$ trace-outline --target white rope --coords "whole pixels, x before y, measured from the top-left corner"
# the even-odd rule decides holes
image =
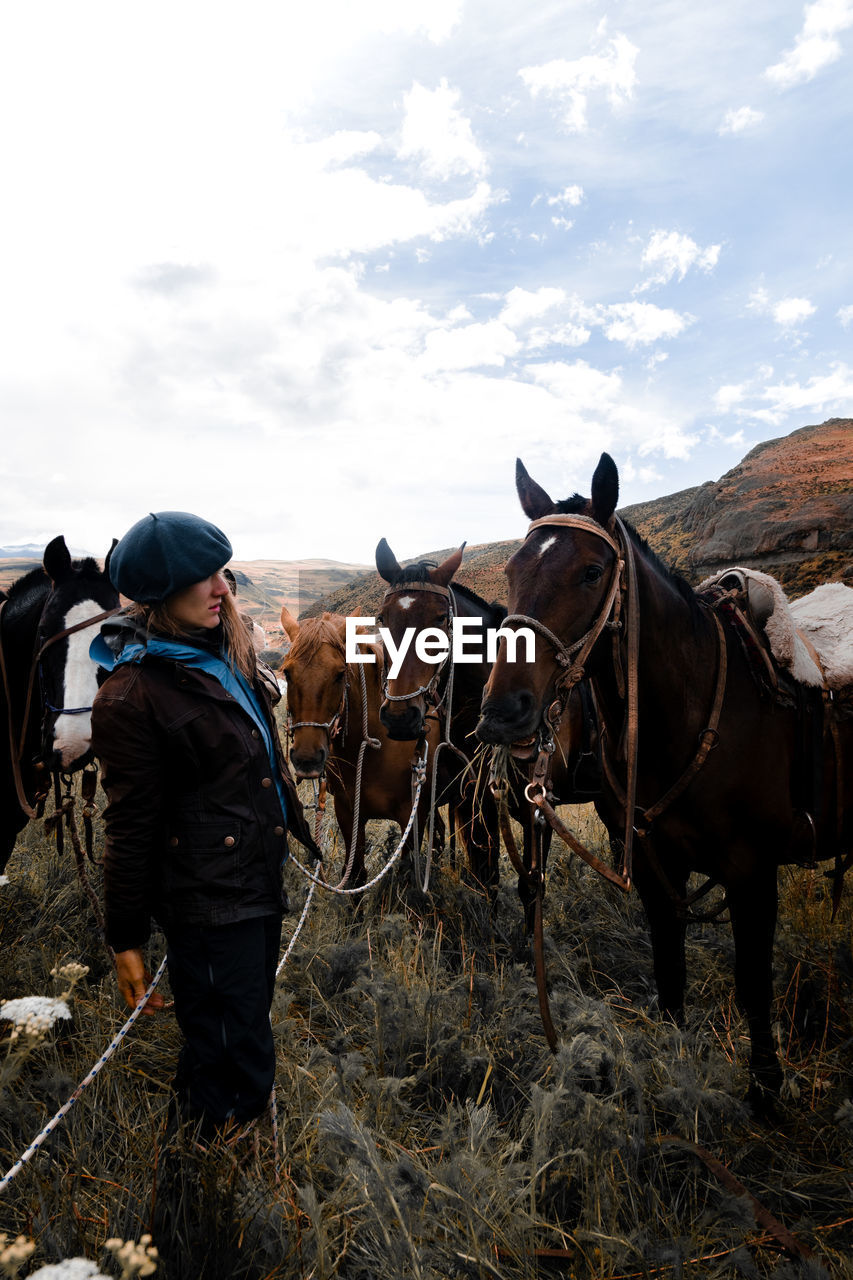
[[[80,1083],[67,1101],[48,1123],[19,1159],[0,1180],[0,1192],[4,1189],[42,1145],[79,1098],[84,1090],[96,1077],[118,1048],[132,1026],[139,1017],[167,967],[165,955],[154,977],[133,1012],[87,1075]]]
[[[167,960],[164,956],[154,977],[134,1010],[87,1075],[80,1083],[66,1102],[57,1112],[15,1163],[0,1180],[1,1193],[39,1149],[114,1054],[143,1010],[165,971]],[[306,869],[292,853],[291,859],[311,883],[300,919],[276,971],[276,979],[289,958],[298,937],[306,921],[313,897],[317,886],[342,895],[351,895],[365,892],[379,882],[397,861],[413,824],[423,784],[426,779],[427,744],[417,767],[418,780],[412,809],[408,822],[397,847],[385,866],[373,880],[359,888],[343,889],[330,885]],[[274,1130],[278,1121],[274,1111]],[[274,1095],[270,1103],[274,1109]]]
[[[380,882],[398,860],[414,823],[421,792],[426,776],[428,749],[428,742],[424,749],[424,755],[416,766],[418,779],[411,812],[407,823],[396,848],[385,865],[377,875],[363,886],[347,889],[330,885],[324,880],[311,872],[291,853],[291,859],[307,879],[328,892],[345,896],[358,895],[366,892]]]

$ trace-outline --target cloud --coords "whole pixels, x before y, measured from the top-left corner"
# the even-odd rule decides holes
[[[803,27],[796,37],[794,46],[783,54],[779,62],[766,68],[765,77],[782,90],[813,79],[820,71],[840,58],[843,51],[837,34],[853,25],[853,0],[817,0],[806,7]]]
[[[710,245],[703,249],[688,236],[672,231],[657,230],[653,232],[642,256],[642,266],[653,269],[654,273],[634,292],[642,292],[654,286],[669,283],[677,274],[679,281],[683,280],[688,271],[694,266],[707,273],[716,266],[722,245]]]
[[[500,320],[511,328],[515,328],[529,320],[536,318],[566,301],[566,295],[563,289],[552,287],[541,287],[535,291],[529,291],[517,286],[507,293],[504,307],[500,314]]]
[[[427,335],[423,354],[418,365],[426,374],[441,371],[472,369],[485,366],[502,367],[520,348],[520,342],[510,328],[498,320],[446,330],[435,330]]]
[[[849,327],[853,321],[853,305],[847,305],[840,308],[837,313],[837,317],[844,328]]]
[[[720,387],[714,396],[714,403],[721,412],[728,412],[737,404],[741,403],[744,397],[745,389],[744,384],[727,384]]]
[[[470,122],[457,108],[462,94],[457,90],[450,88],[445,78],[435,90],[428,90],[416,81],[404,98],[405,112],[397,154],[400,159],[418,158],[426,175],[444,180],[458,175],[481,177],[488,171],[486,158],[475,141]]]
[[[622,342],[631,349],[639,345],[647,345],[663,338],[672,338],[681,333],[692,321],[692,317],[646,303],[627,302],[604,307],[604,333],[609,340]]]
[[[579,185],[570,185],[557,195],[548,198],[547,202],[549,206],[560,205],[576,207],[581,203],[584,197],[584,189]]]
[[[817,308],[808,299],[795,297],[784,298],[774,302],[766,289],[762,286],[755,290],[751,296],[746,308],[760,315],[769,315],[784,330],[795,330],[816,312]]]
[[[813,377],[804,385],[796,381],[778,384],[767,387],[760,398],[769,403],[769,409],[756,411],[748,415],[776,424],[781,423],[790,414],[803,412],[826,413],[835,409],[840,412],[848,413],[850,403],[853,398],[853,368],[840,362],[833,366],[830,373]]]
[[[611,106],[615,108],[625,104],[631,99],[637,80],[635,65],[639,51],[624,35],[616,33],[603,53],[587,55],[574,60],[556,59],[540,65],[524,67],[518,72],[533,97],[544,94],[557,100],[564,112],[564,123],[570,132],[584,132],[588,127],[587,112],[591,95],[600,92],[606,94]]]
[[[756,127],[764,118],[764,112],[755,110],[747,105],[736,109],[730,109],[726,114],[718,130],[718,135],[723,136],[729,134],[738,134]]]
[[[816,312],[816,308],[809,300],[802,298],[786,298],[775,304],[773,308],[773,317],[775,322],[784,328],[796,328]]]

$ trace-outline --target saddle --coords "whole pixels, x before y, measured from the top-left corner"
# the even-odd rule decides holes
[[[775,667],[797,684],[814,688],[841,691],[853,685],[853,589],[840,583],[824,584],[799,600],[789,601],[779,582],[770,575],[744,567],[733,567],[703,581],[696,593],[718,607],[730,601],[756,633],[756,639],[765,647]]]

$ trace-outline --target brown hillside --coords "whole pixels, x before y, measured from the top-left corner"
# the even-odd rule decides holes
[[[719,480],[619,510],[664,560],[694,583],[730,565],[740,564],[770,572],[794,596],[805,593],[821,582],[843,577],[853,585],[853,419],[833,419],[757,446]],[[507,600],[503,566],[521,543],[517,539],[468,547],[457,579],[488,599]],[[376,573],[370,573],[317,600],[307,612],[313,614],[326,609],[343,613],[377,614],[385,585]],[[448,548],[418,557],[438,563],[450,553]]]

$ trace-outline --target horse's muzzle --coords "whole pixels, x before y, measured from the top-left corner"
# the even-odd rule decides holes
[[[324,772],[328,755],[328,751],[324,746],[311,753],[298,754],[291,749],[290,761],[294,769],[297,782],[320,778]]]
[[[423,732],[425,720],[424,712],[412,705],[408,705],[400,713],[392,714],[386,704],[381,707],[379,714],[380,721],[387,732],[390,739],[394,741],[410,741],[418,739]]]
[[[480,720],[476,727],[476,736],[481,742],[491,745],[527,745],[537,732],[541,716],[541,709],[532,694],[526,690],[515,690],[497,699],[486,699],[482,707]]]

